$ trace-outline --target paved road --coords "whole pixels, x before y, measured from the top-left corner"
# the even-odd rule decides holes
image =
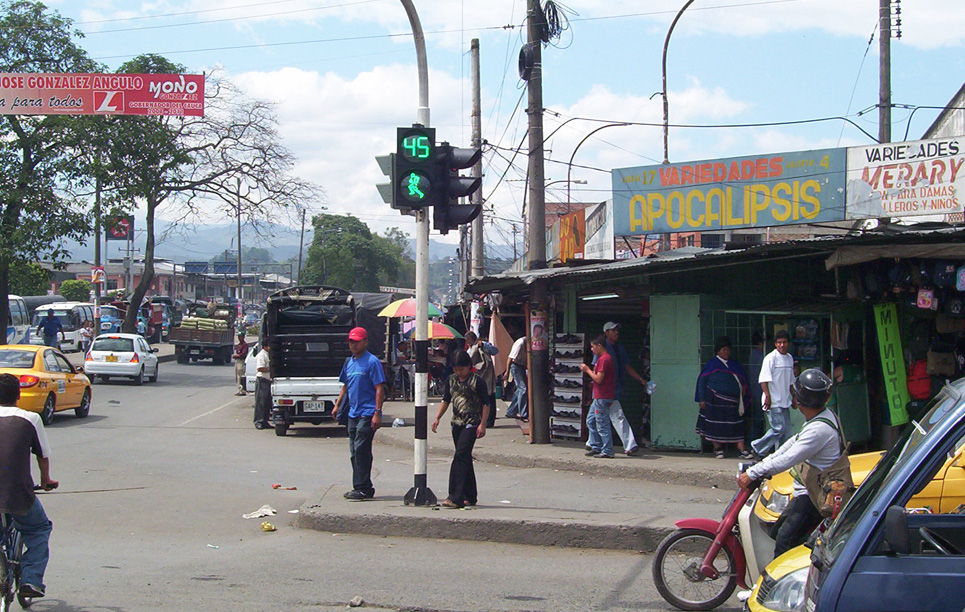
[[[163,363],[159,382],[138,388],[126,382],[96,385],[91,416],[84,420],[58,413],[48,432],[53,449],[52,475],[61,481],[61,489],[42,498],[55,524],[47,581],[49,597],[34,604],[35,611],[96,611],[133,612],[178,609],[215,611],[284,610],[341,610],[358,595],[374,608],[420,610],[668,610],[651,585],[648,556],[632,553],[327,533],[291,528],[293,513],[313,491],[327,487],[340,494],[350,479],[344,434],[332,428],[303,429],[283,439],[251,427],[251,399],[232,396],[232,368],[207,365],[182,366]],[[411,451],[385,446],[378,448],[376,482],[400,495],[411,483]],[[561,490],[551,470],[545,470],[546,495],[582,495],[619,486],[620,479],[587,478],[584,488]],[[515,478],[522,486],[535,470],[480,465],[480,479]],[[677,486],[671,503],[682,513],[694,502],[713,503],[706,491]],[[280,512],[271,519],[279,531],[263,534],[257,521],[240,517],[269,503]],[[444,487],[446,462],[430,461],[430,483]],[[271,490],[272,483],[299,487],[296,491]],[[657,488],[653,499],[664,499],[670,494]]]

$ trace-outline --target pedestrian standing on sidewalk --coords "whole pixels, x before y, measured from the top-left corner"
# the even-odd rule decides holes
[[[264,343],[256,358],[256,389],[254,419],[254,425],[256,429],[266,429],[271,427],[270,419],[272,406],[270,364],[269,346]]]
[[[232,357],[234,361],[235,377],[238,389],[235,395],[240,396],[247,396],[245,362],[249,350],[249,346],[246,342],[244,332],[238,332],[238,343],[235,347]]]
[[[716,459],[725,459],[724,445],[730,443],[736,444],[740,459],[753,459],[752,455],[745,450],[745,440],[744,413],[750,406],[749,386],[743,369],[737,360],[731,358],[731,342],[728,336],[720,336],[715,343],[715,354],[704,367],[696,381],[695,400],[700,406],[695,430],[698,435],[713,444]]]
[[[441,418],[452,404],[451,430],[455,449],[450,471],[448,497],[440,504],[447,508],[461,508],[466,505],[475,506],[478,500],[477,484],[474,472],[472,453],[476,439],[484,437],[486,433],[486,424],[490,408],[488,386],[481,376],[472,371],[472,361],[468,353],[459,350],[453,357],[454,374],[450,376],[436,416],[430,428],[436,433]]]
[[[587,424],[589,436],[588,443],[589,449],[585,455],[597,458],[614,458],[613,450],[610,411],[615,399],[615,388],[616,382],[615,367],[612,357],[607,353],[605,345],[606,341],[605,336],[599,336],[591,341],[591,349],[596,357],[596,362],[592,369],[586,364],[580,364],[581,371],[590,377],[592,381],[593,402],[590,407],[587,418]]]
[[[486,426],[490,428],[495,426],[496,412],[495,385],[496,385],[495,365],[490,354],[474,332],[468,331],[465,336],[467,350],[471,360],[473,369],[486,383],[489,409]]]
[[[620,401],[627,376],[633,378],[642,385],[646,385],[647,381],[631,366],[629,356],[623,345],[619,343],[620,324],[610,321],[605,324],[603,329],[606,340],[606,350],[614,362],[616,381],[614,402],[611,408],[610,415],[611,423],[622,441],[626,455],[631,456],[638,452],[639,447],[636,441],[630,424],[625,415]]]
[[[528,422],[527,366],[526,337],[525,333],[514,342],[508,357],[507,368],[504,374],[504,380],[511,376],[516,391],[506,412],[506,418],[515,418]]]
[[[791,437],[790,411],[792,399],[790,388],[795,379],[793,357],[788,354],[790,346],[790,334],[784,329],[775,334],[775,349],[766,355],[762,364],[759,380],[763,393],[762,398],[762,409],[766,413],[770,429],[760,438],[751,443],[752,450],[760,456],[765,456],[770,452],[778,448]]]
[[[373,498],[375,490],[371,478],[371,470],[373,461],[372,446],[374,435],[381,425],[382,411],[385,394],[384,385],[386,381],[382,364],[373,354],[367,351],[368,343],[368,333],[363,327],[355,327],[349,332],[348,343],[352,356],[346,360],[339,376],[339,382],[343,385],[331,415],[337,419],[339,410],[347,410],[350,457],[353,474],[353,489],[343,494],[346,499],[358,501]]]

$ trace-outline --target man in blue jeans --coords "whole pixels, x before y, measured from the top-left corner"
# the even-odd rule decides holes
[[[368,338],[366,330],[356,326],[349,332],[348,341],[352,357],[346,360],[339,377],[343,386],[337,399],[332,414],[335,419],[341,409],[348,410],[348,428],[353,479],[353,489],[344,494],[344,498],[357,501],[373,498],[375,490],[371,478],[371,470],[373,461],[372,444],[375,433],[381,425],[385,377],[381,362],[367,350]],[[348,406],[342,406],[346,394]]]
[[[42,320],[38,327],[38,334],[43,336],[45,346],[59,348],[57,338],[58,332],[62,341],[66,341],[61,321],[54,315],[54,311],[48,309],[46,318]]]
[[[20,531],[26,549],[21,557],[21,575],[20,594],[26,597],[37,598],[45,596],[44,575],[49,558],[48,544],[52,526],[39,499],[35,494],[29,459],[31,453],[35,454],[40,473],[42,489],[49,490],[56,488],[58,483],[49,477],[49,448],[42,420],[38,414],[21,410],[15,406],[20,396],[20,379],[10,374],[0,374],[0,481],[0,512],[10,515],[16,528]]]
[[[580,365],[580,370],[592,379],[593,400],[587,416],[588,439],[586,455],[596,458],[614,458],[610,414],[616,396],[615,388],[616,384],[615,365],[605,346],[606,340],[604,336],[600,336],[591,341],[591,349],[597,358],[593,368],[584,363]]]

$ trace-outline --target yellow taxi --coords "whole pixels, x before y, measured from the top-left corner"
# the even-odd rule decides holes
[[[770,563],[762,573],[745,604],[745,609],[754,612],[788,612],[798,609],[803,601],[803,589],[810,563],[810,549],[802,545],[788,551]],[[965,502],[965,444],[959,443],[957,452],[949,457],[933,479],[915,496],[909,501],[908,508],[919,508],[923,512],[939,514],[952,512]],[[765,521],[776,520],[791,496],[793,481],[789,471],[773,476],[762,488],[762,493],[754,512]],[[884,454],[884,452],[874,452],[850,456],[853,481],[859,487]]]
[[[0,374],[11,374],[19,378],[21,395],[18,407],[24,410],[39,413],[45,425],[51,423],[54,412],[73,409],[77,417],[84,418],[89,414],[92,394],[90,382],[82,368],[74,367],[59,350],[45,346],[19,345],[0,345]]]

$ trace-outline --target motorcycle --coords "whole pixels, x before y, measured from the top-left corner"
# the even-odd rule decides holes
[[[733,593],[737,586],[746,589],[755,583],[766,565],[772,560],[775,542],[771,535],[770,525],[753,511],[764,479],[753,481],[748,489],[739,488],[719,521],[700,518],[683,519],[675,523],[677,529],[665,538],[657,548],[652,567],[652,575],[657,590],[668,603],[682,610],[692,611],[713,609],[724,603]],[[750,466],[741,464],[741,471]]]

